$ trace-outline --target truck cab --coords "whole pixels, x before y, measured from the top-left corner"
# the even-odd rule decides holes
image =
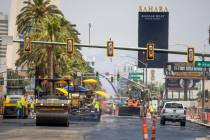
[[[3,118],[12,117],[17,117],[16,108],[16,104],[19,99],[21,101],[23,106],[22,111],[22,115],[23,117],[27,117],[29,113],[28,110],[28,102],[26,101],[25,94],[25,88],[21,86],[8,86],[7,88],[7,92],[4,96],[3,107]]]

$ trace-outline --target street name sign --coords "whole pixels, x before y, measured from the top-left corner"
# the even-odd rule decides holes
[[[130,80],[140,80],[142,75],[143,75],[143,73],[135,72],[130,72],[128,78]]]
[[[195,61],[195,67],[206,68],[210,68],[210,61]]]

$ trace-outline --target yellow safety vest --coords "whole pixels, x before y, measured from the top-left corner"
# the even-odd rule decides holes
[[[149,105],[149,110],[150,112],[154,112],[154,110],[153,105]]]
[[[22,108],[22,102],[19,100],[18,99],[16,106],[16,108]]]
[[[96,101],[95,103],[95,107],[96,109],[100,109],[100,105],[99,101]]]
[[[34,109],[34,105],[35,106],[33,101],[30,105],[30,108],[33,109]]]

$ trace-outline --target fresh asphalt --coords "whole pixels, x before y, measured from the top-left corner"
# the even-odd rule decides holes
[[[85,120],[81,121],[71,121],[69,127],[42,126],[35,126],[35,120],[31,119],[19,119],[21,120],[13,119],[0,119],[0,140],[42,140],[40,139],[47,140],[66,140],[64,139],[72,140],[76,139],[77,140],[143,140],[142,129],[142,122],[141,118],[135,117],[118,117],[107,115],[103,115],[101,121],[102,122],[97,122]],[[167,122],[165,126],[161,126],[157,121],[156,130],[156,140],[193,140],[196,138],[205,136],[210,135],[210,129],[206,127],[199,125],[187,122],[185,127],[181,127],[178,123],[168,123]],[[150,136],[151,130],[151,121],[152,120],[148,119],[148,133]]]

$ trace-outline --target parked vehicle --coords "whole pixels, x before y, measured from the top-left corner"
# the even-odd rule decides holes
[[[21,112],[23,117],[26,118],[28,117],[29,113],[28,106],[28,102],[26,101],[25,88],[21,86],[7,86],[7,94],[3,95],[5,96],[3,103],[3,117],[4,119],[10,117],[17,117],[17,113],[16,110],[17,112],[16,105],[18,100],[20,100],[22,104],[22,112]]]
[[[180,122],[180,123],[181,126],[185,126],[186,122],[186,111],[183,105],[183,104],[175,102],[166,102],[163,107],[160,114],[160,123],[161,125],[165,125],[166,120],[167,121],[174,122]]]

